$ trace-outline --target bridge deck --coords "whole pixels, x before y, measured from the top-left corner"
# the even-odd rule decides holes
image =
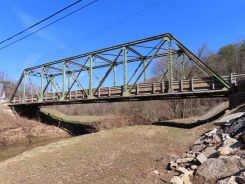
[[[211,90],[213,91],[209,91],[183,92],[172,93],[152,94],[146,95],[140,94],[142,95],[121,96],[102,97],[98,98],[81,98],[73,99],[67,100],[69,99],[63,100],[51,100],[40,102],[36,101],[30,102],[25,102],[13,103],[9,104],[9,106],[13,106],[32,105],[36,105],[45,106],[49,105],[70,104],[78,104],[85,103],[83,104],[94,103],[117,102],[136,101],[160,100],[167,99],[178,99],[199,98],[209,98],[224,97],[228,97],[229,93],[227,90]]]
[[[226,97],[229,93],[227,89],[218,81],[210,77],[199,79],[192,79],[188,80],[174,81],[172,91],[169,91],[168,83],[167,81],[163,82],[141,83],[134,86],[128,86],[128,88],[132,90],[126,94],[123,93],[123,87],[121,86],[100,88],[94,96],[88,96],[86,90],[82,90],[70,91],[69,93],[65,92],[65,98],[61,98],[59,93],[45,93],[42,101],[38,100],[37,96],[27,95],[27,99],[21,99],[21,95],[19,98],[14,98],[12,102],[8,105],[14,106],[19,105],[29,105],[33,104],[44,105],[65,104],[80,103],[94,103],[109,102],[130,101],[159,100],[163,99],[182,98],[194,98],[217,97]],[[231,83],[231,77],[223,77],[227,82]],[[236,79],[238,76],[232,77]]]

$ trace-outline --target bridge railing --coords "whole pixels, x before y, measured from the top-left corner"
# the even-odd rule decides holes
[[[212,77],[202,77],[204,78],[197,79],[195,78],[188,80],[173,81],[173,86],[170,92],[170,90],[168,81],[159,82],[155,82],[141,83],[134,85],[128,85],[127,87],[129,96],[136,96],[165,94],[169,94],[191,92],[196,93],[194,92],[221,90],[227,90],[218,80]],[[87,95],[88,93],[88,89],[65,92],[65,99],[61,99],[59,93],[55,92],[45,92],[44,97],[41,102],[36,95],[27,95],[25,99],[21,99],[21,95],[17,97],[14,97],[11,103],[15,104],[32,103],[43,102],[41,103],[56,101],[68,101],[84,99],[95,98],[103,98],[120,97],[126,95],[122,92],[124,92],[123,86],[117,86],[113,87],[107,87],[99,88],[96,93],[92,96]],[[236,85],[237,81],[245,78],[245,74],[232,74],[228,76],[221,77],[231,85]],[[97,90],[94,87],[93,91]]]

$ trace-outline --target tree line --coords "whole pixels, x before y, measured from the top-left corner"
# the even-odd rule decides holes
[[[242,41],[242,42],[234,44],[229,44],[219,49],[218,53],[208,55],[205,60],[205,62],[219,74],[222,75],[228,75],[231,73],[243,73],[245,72],[245,68],[244,64],[245,60],[245,41]]]

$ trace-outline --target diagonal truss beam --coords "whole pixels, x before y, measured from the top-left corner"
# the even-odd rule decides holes
[[[37,80],[39,83],[39,88],[41,85],[40,96],[46,91],[51,82],[55,88],[57,92],[62,92],[62,99],[65,95],[64,94],[65,79],[66,81],[65,74],[71,74],[74,80],[73,80],[72,84],[68,83],[71,86],[68,86],[68,95],[71,90],[74,84],[77,83],[81,88],[82,86],[78,84],[79,82],[81,84],[78,78],[83,71],[88,71],[92,72],[93,70],[105,68],[109,67],[93,93],[93,96],[103,84],[114,67],[120,65],[127,65],[125,63],[140,62],[137,68],[132,72],[133,74],[129,80],[124,83],[124,87],[126,87],[138,71],[140,67],[144,64],[143,69],[134,82],[130,89],[131,92],[133,86],[138,82],[149,66],[152,61],[157,58],[173,56],[180,52],[188,58],[192,62],[201,70],[207,75],[212,77],[221,83],[224,87],[228,89],[230,88],[230,84],[215,72],[200,59],[189,50],[178,40],[173,36],[169,33],[156,36],[135,41],[87,53],[74,56],[43,64],[27,68],[23,71],[20,78],[17,83],[16,87],[12,96],[11,102],[23,83],[25,84],[26,77],[25,74],[28,73],[29,77],[40,77],[42,80]],[[98,58],[106,63],[87,66],[85,65],[90,57]],[[43,69],[53,69],[45,76],[49,79],[47,82],[45,87],[44,85],[44,76]],[[62,91],[59,87],[58,82],[53,79],[57,76],[62,76]],[[168,45],[168,48],[164,48],[163,46],[166,40],[167,39],[171,41],[176,45]],[[134,53],[134,56],[130,56],[126,53],[122,54],[122,48],[126,48],[127,52]],[[81,64],[81,59],[87,58],[85,64]],[[66,63],[72,64],[72,67],[66,68]],[[147,49],[151,49],[152,47],[152,51],[148,54],[146,53]],[[171,65],[173,65],[175,61],[170,61]],[[161,44],[157,46],[158,40]],[[128,69],[124,67],[125,72]],[[111,59],[116,56],[115,60]],[[134,49],[138,47],[141,49]],[[121,80],[123,77],[121,74]],[[90,84],[90,90],[92,87]],[[174,72],[172,71],[166,71],[169,72]],[[118,55],[116,54],[120,51]],[[89,76],[92,78],[92,75]]]
[[[100,82],[94,93],[94,96],[96,94],[98,90],[103,84],[106,79],[114,67],[117,63],[116,62],[117,60],[120,56],[123,51],[123,49],[121,49],[116,57],[112,63],[110,67],[107,71],[106,73]]]
[[[139,75],[136,79],[129,91],[129,92],[132,91],[133,88],[136,84],[140,78],[143,74],[146,69],[150,64],[159,51],[160,49],[166,41],[166,40],[163,39],[160,43],[158,47],[159,47],[151,57],[150,59],[144,67],[140,74]]]
[[[79,65],[81,66],[81,68],[78,72],[78,73],[75,77],[71,85],[72,86],[69,86],[68,92],[66,96],[66,98],[68,94],[69,94],[75,83],[77,83],[77,81],[79,77],[82,72],[82,70],[83,72],[85,68],[87,68],[86,64],[88,63],[89,59],[89,57],[88,57],[83,65]],[[69,71],[73,73],[72,74],[74,77],[74,72],[73,71]],[[86,94],[85,90],[84,91]]]
[[[195,55],[188,49],[179,41],[172,35],[168,33],[168,37],[175,41],[175,42],[178,46],[181,50],[182,48],[183,53],[185,53],[196,65],[204,71],[210,76],[213,76],[219,81],[228,89],[230,88],[230,86],[227,81],[226,81],[220,76],[215,72],[199,58]]]

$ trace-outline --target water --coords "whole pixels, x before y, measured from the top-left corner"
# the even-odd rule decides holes
[[[61,138],[59,139],[55,139],[47,140],[36,142],[22,144],[16,145],[4,146],[0,146],[0,162],[4,161],[5,160],[9,159],[18,155],[24,152],[32,149],[39,146],[43,146],[48,144],[54,142],[61,140],[63,140]]]

